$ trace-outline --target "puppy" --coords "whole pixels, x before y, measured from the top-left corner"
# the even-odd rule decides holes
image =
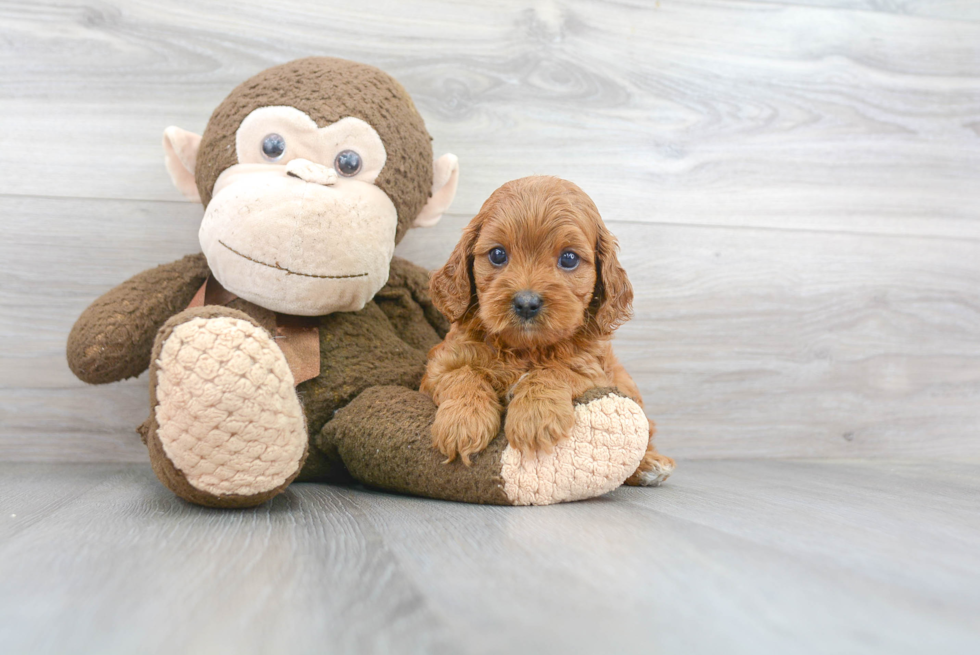
[[[523,452],[548,451],[571,431],[574,421],[573,399],[592,388],[614,386],[643,406],[637,386],[614,356],[610,341],[613,330],[631,317],[632,287],[616,256],[617,242],[606,228],[593,202],[577,185],[554,177],[536,176],[508,182],[493,193],[467,227],[447,263],[430,277],[432,303],[453,323],[445,340],[431,350],[421,389],[439,406],[432,429],[434,446],[452,461],[458,456],[469,466],[470,456],[483,450],[499,432],[502,414],[506,408],[505,434],[510,446]],[[656,451],[652,441],[639,467],[627,484],[658,485],[674,469],[674,461]]]

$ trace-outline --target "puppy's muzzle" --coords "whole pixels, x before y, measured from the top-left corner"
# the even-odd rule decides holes
[[[522,291],[515,294],[512,304],[514,313],[520,318],[524,320],[530,320],[538,315],[543,305],[542,297],[539,294],[532,291]]]

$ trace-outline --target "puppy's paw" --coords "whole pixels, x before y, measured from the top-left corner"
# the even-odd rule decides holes
[[[570,433],[575,421],[574,407],[571,401],[566,402],[550,398],[515,398],[508,407],[505,425],[505,434],[511,447],[525,454],[537,451],[552,452],[555,446]]]
[[[623,484],[633,486],[644,486],[653,487],[658,486],[669,477],[675,467],[675,463],[672,458],[662,455],[651,449],[646,452],[637,469]]]
[[[500,428],[500,407],[493,404],[474,399],[446,399],[439,406],[432,427],[433,446],[447,457],[446,463],[453,461],[458,455],[466,466],[471,465],[469,456],[483,451],[498,433]]]

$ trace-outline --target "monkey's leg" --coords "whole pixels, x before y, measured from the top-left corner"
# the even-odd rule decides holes
[[[192,503],[213,507],[248,507],[260,504],[280,493],[298,474],[306,456],[308,439],[304,415],[284,356],[269,334],[244,313],[223,307],[207,306],[185,310],[165,323],[156,337],[150,364],[151,415],[140,428],[154,470],[160,481],[178,496]]]
[[[368,388],[324,426],[315,441],[323,449],[336,449],[353,477],[366,484],[397,492],[461,502],[510,505],[543,505],[595,497],[617,488],[638,466],[648,444],[648,422],[639,406],[613,389],[594,389],[576,400],[575,424],[569,437],[559,442],[552,453],[537,453],[527,456],[509,447],[503,429],[486,449],[472,457],[472,465],[468,467],[458,460],[444,465],[445,457],[432,446],[431,428],[437,408],[427,396],[403,387],[383,386]]]

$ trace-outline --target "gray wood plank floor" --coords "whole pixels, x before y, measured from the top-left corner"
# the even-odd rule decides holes
[[[4,653],[503,653],[976,653],[980,642],[980,463],[753,461],[684,461],[677,476],[660,489],[622,488],[599,500],[545,508],[502,508],[460,505],[322,485],[297,485],[265,507],[248,511],[208,511],[180,502],[159,485],[145,465],[0,464],[0,650]]]

